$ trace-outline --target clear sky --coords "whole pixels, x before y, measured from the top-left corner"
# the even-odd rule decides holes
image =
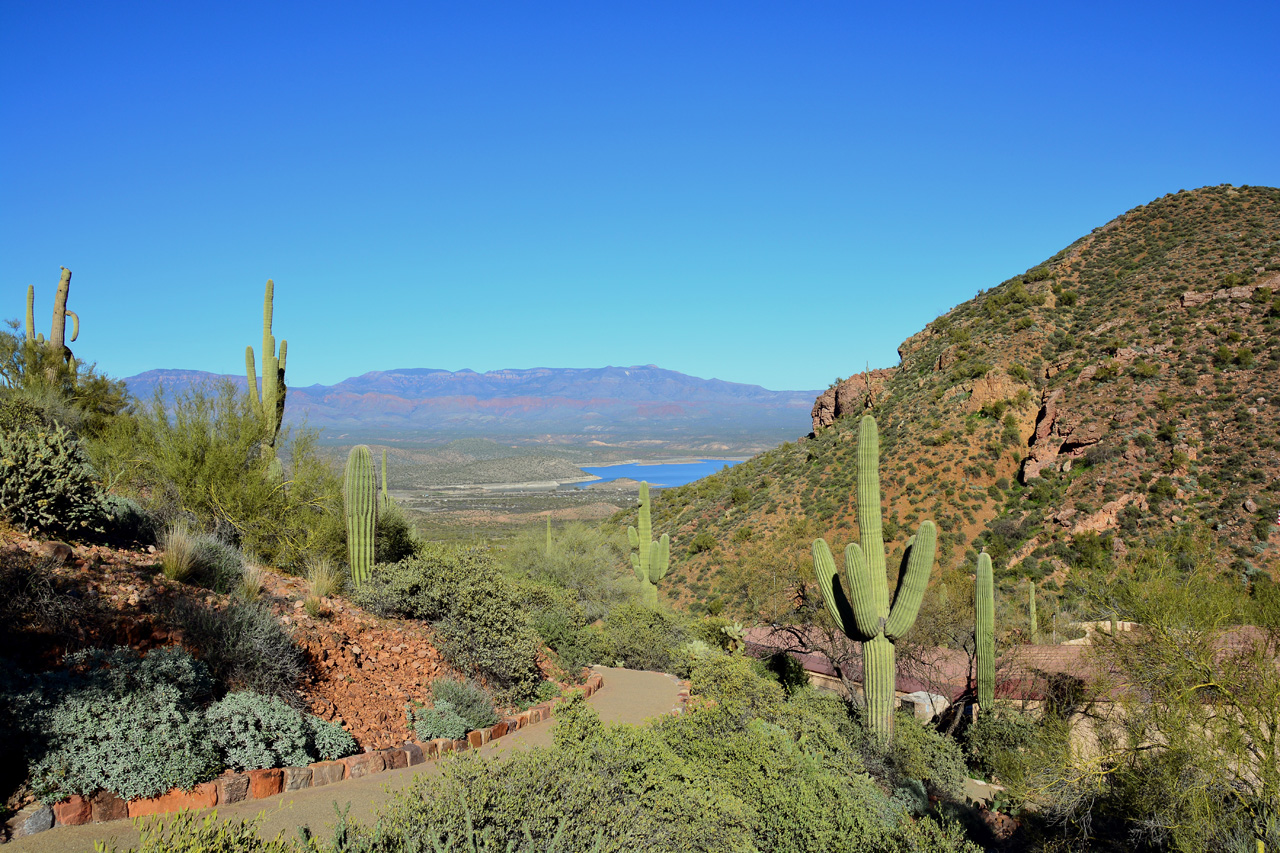
[[[0,318],[22,315],[27,284],[37,285],[37,324],[47,331],[60,264],[74,270],[70,304],[83,321],[76,353],[119,378],[159,366],[242,373],[244,345],[260,346],[262,285],[275,278],[275,333],[289,340],[288,383],[300,386],[393,367],[496,369],[646,364],[778,389],[824,388],[835,377],[897,362],[896,345],[948,308],[1037,263],[1121,212],[1172,191],[1222,183],[1280,186],[1280,2],[1149,3],[561,2],[6,2],[0,8]]]

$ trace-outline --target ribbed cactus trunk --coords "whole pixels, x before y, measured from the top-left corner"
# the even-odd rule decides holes
[[[850,593],[846,596],[831,552],[823,538],[813,542],[815,572],[830,615],[845,635],[861,642],[863,659],[863,686],[868,726],[879,744],[886,747],[892,742],[896,676],[895,643],[914,624],[931,571],[936,545],[936,527],[932,521],[924,521],[904,552],[896,590],[890,600],[882,528],[878,469],[879,463],[878,429],[873,416],[865,415],[860,423],[858,457],[858,519],[861,544],[850,543],[845,550],[845,567]]]
[[[1034,581],[1029,581],[1029,615],[1030,637],[1032,644],[1039,644],[1039,638],[1036,597],[1036,587]]]
[[[78,315],[73,311],[66,310],[69,293],[69,285],[72,273],[69,269],[62,267],[60,279],[55,296],[50,337],[47,341],[42,333],[37,333],[35,329],[34,309],[35,293],[34,285],[28,285],[27,304],[24,328],[26,341],[46,345],[61,355],[74,372],[76,365],[73,355],[67,344],[77,339],[80,325]],[[72,333],[69,339],[66,338],[66,321],[68,317],[72,320]]]
[[[35,342],[37,341],[34,323],[34,285],[29,285],[28,288],[26,313],[25,322],[25,339],[29,342]]]
[[[637,550],[630,555],[635,574],[640,583],[642,601],[646,606],[657,609],[658,600],[656,583],[666,575],[669,564],[669,536],[663,533],[659,541],[652,540],[649,487],[646,481],[640,484],[640,504],[638,522],[639,530],[634,527],[628,527],[628,536],[631,547]]]
[[[357,445],[351,449],[344,472],[343,490],[347,532],[350,573],[353,584],[358,587],[369,578],[374,559],[374,548],[377,510],[376,505],[377,496],[371,450],[365,445]]]
[[[975,583],[975,634],[976,656],[976,690],[978,705],[982,711],[989,711],[994,705],[995,669],[994,624],[994,591],[993,570],[990,556],[985,551],[979,555]]]
[[[381,508],[385,509],[390,507],[391,499],[389,495],[387,476],[387,451],[383,449],[381,455]]]
[[[272,332],[274,282],[268,278],[264,296],[262,354],[263,359],[261,391],[259,395],[254,351],[251,345],[246,347],[246,365],[247,379],[250,396],[258,407],[267,435],[262,451],[264,458],[274,458],[274,447],[282,422],[287,392],[285,377],[287,353],[287,341],[280,341],[278,357],[276,353],[276,340]]]

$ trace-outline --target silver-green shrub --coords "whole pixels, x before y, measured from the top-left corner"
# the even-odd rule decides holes
[[[477,683],[444,678],[432,682],[432,695],[434,704],[438,705],[442,702],[449,702],[467,725],[469,730],[478,729],[498,723],[498,717],[492,699]]]
[[[53,802],[72,794],[90,795],[102,789],[126,798],[154,797],[175,787],[189,788],[212,777],[222,769],[214,744],[209,739],[201,706],[212,685],[205,667],[178,648],[157,649],[143,658],[125,647],[108,652],[98,650],[68,655],[69,672],[46,676],[43,705],[34,729],[40,733],[39,755],[31,766],[31,788],[44,802]]]
[[[303,716],[279,699],[250,692],[231,693],[208,708],[207,715],[210,737],[221,753],[226,764],[233,769],[248,770],[288,766],[304,766],[315,759],[307,750],[308,732]]]
[[[102,493],[78,440],[59,424],[29,427],[20,424],[11,429],[0,430],[0,515],[29,532],[47,535],[84,535],[101,531],[106,514]]]
[[[308,729],[310,751],[323,761],[335,760],[354,753],[358,746],[352,735],[337,723],[326,721],[313,715],[305,716]]]
[[[431,708],[412,710],[414,731],[421,740],[425,741],[437,738],[458,739],[462,737],[470,730],[466,722],[458,713],[452,703],[446,700],[437,700]]]

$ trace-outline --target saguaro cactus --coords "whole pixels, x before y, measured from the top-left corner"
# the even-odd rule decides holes
[[[245,356],[249,395],[260,408],[262,418],[267,430],[267,440],[263,448],[264,455],[274,456],[274,447],[282,422],[286,396],[285,373],[287,353],[287,341],[281,340],[277,357],[276,352],[276,340],[272,332],[274,280],[268,279],[266,283],[263,313],[263,334],[262,347],[263,369],[261,395],[259,392],[253,346],[247,346]]]
[[[348,543],[348,550],[351,578],[354,585],[358,587],[370,576],[370,570],[374,561],[374,550],[377,509],[376,502],[377,496],[371,450],[365,445],[357,445],[350,450],[344,473],[343,491]]]
[[[69,285],[72,273],[69,269],[62,266],[60,280],[56,291],[50,338],[46,342],[50,348],[62,354],[67,364],[73,364],[73,356],[67,344],[77,339],[80,325],[78,315],[66,308],[69,292]],[[27,308],[25,320],[25,337],[28,342],[46,343],[44,336],[35,332],[34,309],[34,285],[28,285]],[[66,321],[69,316],[72,321],[72,334],[68,340],[65,335]]]
[[[975,582],[975,634],[976,656],[976,691],[979,708],[983,711],[989,711],[994,704],[995,670],[994,627],[994,593],[993,570],[990,556],[984,551],[978,558]]]
[[[908,540],[892,602],[889,596],[880,506],[878,429],[873,416],[865,415],[860,424],[858,455],[858,519],[861,542],[847,545],[844,559],[850,595],[846,596],[829,547],[823,539],[813,541],[815,571],[827,608],[839,628],[849,637],[861,642],[863,658],[863,682],[868,724],[874,736],[884,746],[892,741],[894,698],[896,677],[895,642],[908,631],[916,619],[932,567],[936,545],[936,527],[932,521],[924,520],[915,536]]]
[[[642,600],[649,607],[656,608],[658,604],[656,583],[666,575],[669,564],[669,536],[664,533],[658,542],[652,540],[649,488],[647,482],[642,482],[640,486],[639,531],[634,527],[628,527],[628,536],[631,547],[638,550],[630,555],[634,571],[641,585]]]
[[[1030,636],[1032,644],[1038,644],[1039,640],[1035,581],[1029,581],[1029,614]]]

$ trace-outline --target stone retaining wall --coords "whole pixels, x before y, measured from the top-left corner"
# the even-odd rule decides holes
[[[126,801],[104,790],[88,798],[74,795],[67,800],[51,805],[36,804],[23,809],[6,823],[11,839],[58,827],[199,809],[276,796],[286,792],[322,786],[435,760],[453,752],[475,749],[526,726],[550,719],[563,697],[557,697],[457,740],[435,739],[426,743],[406,742],[400,747],[356,754],[339,760],[317,762],[304,767],[273,768],[225,774],[188,791],[176,789],[157,797]],[[603,686],[603,676],[593,672],[582,688],[588,698]],[[681,682],[680,700],[673,713],[680,713],[688,697],[688,682]]]

